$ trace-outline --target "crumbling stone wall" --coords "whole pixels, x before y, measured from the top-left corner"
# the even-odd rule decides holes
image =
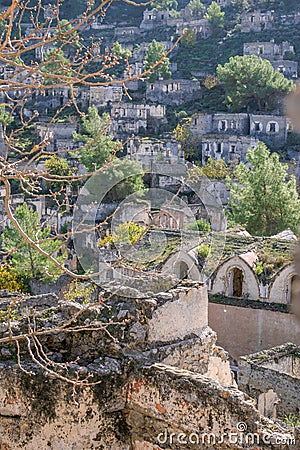
[[[194,449],[240,449],[246,446],[219,441],[224,433],[232,433],[237,436],[237,427],[240,422],[246,424],[248,433],[255,433],[258,437],[275,433],[283,439],[293,439],[292,435],[285,429],[262,417],[255,408],[251,399],[234,387],[226,387],[201,375],[164,365],[156,365],[146,368],[132,367],[131,372],[121,376],[114,373],[98,375],[98,384],[91,388],[73,389],[70,385],[42,374],[31,375],[21,371],[15,366],[0,368],[0,450],[47,450],[79,450],[99,449],[124,450],[141,449],[158,450],[162,449],[177,450],[181,448]],[[179,445],[177,437],[183,433],[187,437],[200,438],[199,445],[189,444]],[[299,448],[292,445],[266,446],[262,443],[255,447],[262,450],[275,448],[281,450]],[[170,434],[175,433],[171,442]],[[30,366],[26,365],[26,370],[30,370]]]
[[[166,293],[157,294],[155,298],[136,299],[122,297],[121,293],[114,295],[107,294],[105,303],[88,308],[79,301],[59,300],[55,294],[42,295],[29,298],[20,303],[17,312],[23,319],[12,323],[12,331],[16,334],[28,331],[28,314],[35,317],[36,325],[45,329],[49,329],[49,333],[39,338],[45,352],[51,360],[60,363],[69,363],[77,360],[78,369],[83,366],[95,371],[101,366],[108,366],[120,373],[125,360],[129,358],[143,364],[147,363],[164,362],[172,365],[204,374],[214,374],[215,378],[228,385],[233,383],[227,354],[216,345],[216,335],[208,326],[208,300],[206,287],[202,284],[189,282]],[[73,333],[63,331],[51,333],[51,328],[57,328],[72,319],[77,314],[74,326],[83,327],[81,332]],[[8,362],[16,359],[16,350],[12,344],[5,344],[0,349],[1,354]],[[0,328],[0,337],[8,336],[8,326],[4,322]],[[21,345],[21,359],[31,358],[25,346]],[[11,302],[11,298],[1,301],[1,307],[5,309]],[[108,334],[106,331],[106,323],[110,323]],[[88,330],[84,330],[89,324],[93,324]]]
[[[51,378],[42,374],[31,375],[21,371],[16,366],[6,367],[2,365],[0,372],[0,450],[44,450],[48,449],[59,450],[105,449],[126,450],[130,448],[129,434],[125,420],[121,412],[125,402],[121,395],[122,378],[117,376],[106,376],[102,374],[98,385],[93,388],[77,389],[73,391],[72,386],[59,380]],[[26,366],[26,370],[30,370],[30,366]]]
[[[132,377],[129,387],[127,401],[128,416],[127,421],[131,429],[133,446],[135,450],[145,449],[154,450],[165,449],[169,450],[190,449],[233,449],[250,448],[241,437],[253,433],[257,434],[256,449],[276,448],[281,449],[298,448],[292,445],[265,445],[262,436],[277,433],[283,438],[284,430],[261,416],[255,408],[251,399],[235,388],[225,388],[209,379],[200,375],[163,365],[155,365],[148,369],[144,369],[136,376]],[[234,443],[234,438],[230,436],[230,441],[224,437],[224,442],[220,442],[225,429],[227,434],[238,434],[238,442]],[[241,427],[240,422],[245,426],[243,434],[237,432],[237,427]]]
[[[294,415],[298,416],[300,403],[300,375],[298,371],[300,356],[300,348],[293,344],[288,344],[264,351],[252,355],[241,357],[239,364],[239,375],[238,380],[239,388],[258,401],[262,401],[262,395],[271,392],[277,394],[272,398],[275,403],[274,414],[283,419],[289,415]],[[293,370],[293,366],[296,359],[295,370]]]
[[[50,363],[54,361],[62,365],[68,364],[68,376],[78,374],[80,380],[86,377],[96,385],[85,387],[75,386],[62,380],[67,371],[56,368],[58,375],[43,372],[30,358],[25,346],[21,342],[20,349],[22,366],[16,363],[17,356],[12,344],[2,345],[0,349],[4,362],[0,366],[0,450],[46,450],[109,449],[113,450],[152,449],[181,449],[176,443],[160,445],[156,436],[166,430],[177,432],[221,433],[236,426],[240,422],[249,423],[249,429],[259,433],[270,428],[255,408],[252,400],[239,391],[232,381],[227,354],[216,345],[216,335],[207,325],[207,294],[205,286],[200,283],[187,283],[166,293],[161,293],[152,298],[126,298],[120,293],[107,295],[106,302],[89,308],[78,299],[73,301],[58,300],[55,294],[30,298],[17,307],[22,320],[12,323],[12,333],[28,332],[28,314],[35,317],[35,324],[49,330],[48,334],[39,338],[43,351]],[[73,326],[88,326],[85,331],[76,332],[50,331],[76,315]],[[205,442],[203,446],[183,446],[189,449],[210,449],[212,445]],[[0,337],[8,336],[7,324],[1,323]],[[285,428],[280,429],[272,422],[270,426],[280,434],[288,432]],[[101,325],[109,322],[113,319],[107,334]],[[242,448],[223,444],[217,448]],[[262,449],[274,447],[261,445],[256,448]],[[294,447],[276,446],[281,450]]]

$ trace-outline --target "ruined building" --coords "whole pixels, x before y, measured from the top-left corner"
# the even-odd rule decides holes
[[[241,31],[245,33],[254,32],[261,32],[265,30],[269,30],[273,28],[275,19],[274,11],[260,12],[262,11],[255,11],[253,12],[246,12],[242,14],[241,27]]]
[[[227,231],[225,244],[222,257],[219,257],[207,283],[209,295],[209,324],[218,333],[218,341],[229,353],[236,362],[241,355],[253,353],[290,342],[300,345],[300,325],[293,313],[296,303],[295,293],[297,286],[298,275],[292,257],[296,239],[291,231],[284,232],[277,236],[266,238],[250,236],[244,229],[235,228]],[[163,273],[174,274],[180,278],[195,280],[201,280],[203,276],[203,262],[195,248],[187,252],[182,250],[174,251],[165,259],[162,269]],[[210,243],[208,238],[203,238],[203,242]]]
[[[29,450],[50,448],[54,450],[98,449],[127,450],[131,449],[174,450],[183,447],[191,450],[195,448],[241,449],[254,436],[257,449],[297,449],[298,433],[294,435],[283,425],[261,415],[256,408],[254,400],[238,389],[231,373],[226,353],[216,345],[216,335],[208,326],[208,300],[205,286],[200,283],[184,284],[166,293],[161,293],[151,298],[130,299],[122,296],[122,289],[107,297],[105,305],[88,309],[78,299],[74,301],[60,300],[53,294],[24,299],[18,306],[19,321],[12,324],[13,333],[27,329],[28,311],[35,316],[36,323],[47,327],[50,332],[40,338],[40,346],[31,348],[35,363],[29,356],[25,346],[21,345],[22,371],[16,361],[14,345],[2,344],[1,351],[3,361],[0,366],[0,444],[2,449]],[[69,373],[78,374],[79,379],[88,376],[95,386],[74,387],[53,374],[46,374],[35,364],[45,358],[48,362],[47,369],[52,370],[55,362],[57,373],[66,374],[61,364],[70,361]],[[76,314],[75,325],[81,327],[81,333],[51,333],[51,327],[56,328]],[[105,324],[108,313],[116,322],[109,328],[114,340],[109,339],[101,323]],[[246,424],[243,444],[234,438],[240,430],[240,423]],[[0,330],[1,338],[7,334],[7,324],[2,323]],[[7,307],[12,298],[1,299],[1,308]],[[279,444],[275,447],[271,442],[276,437]]]
[[[258,113],[254,114],[240,113],[221,113],[217,114],[197,114],[192,117],[191,128],[192,133],[198,137],[201,143],[202,164],[205,164],[210,156],[215,159],[224,159],[227,163],[236,162],[246,162],[246,155],[249,148],[256,148],[260,140],[273,149],[277,149],[283,147],[287,142],[288,136],[292,129],[291,121],[284,116]]]

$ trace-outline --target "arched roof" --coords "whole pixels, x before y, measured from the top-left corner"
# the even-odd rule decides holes
[[[283,266],[280,270],[275,273],[270,284],[269,291],[269,301],[276,303],[287,303],[288,301],[286,290],[287,290],[287,282],[292,276],[296,274],[295,268],[293,263],[288,263]]]
[[[227,282],[226,278],[229,271],[234,268],[239,268],[246,272],[244,280],[246,284],[245,295],[248,295],[248,299],[257,300],[260,298],[260,293],[259,282],[256,274],[253,268],[253,257],[245,258],[241,255],[234,255],[225,259],[217,268],[214,273],[212,277],[212,281],[211,290],[214,294],[223,292],[224,293],[228,291],[228,287],[226,283]]]
[[[189,278],[195,281],[202,281],[201,270],[198,261],[196,257],[193,253],[193,251],[187,252],[181,249],[169,255],[162,267],[162,273],[174,274],[178,276],[178,270],[176,274],[176,268],[183,262],[188,266]]]

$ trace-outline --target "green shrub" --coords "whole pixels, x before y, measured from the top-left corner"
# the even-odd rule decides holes
[[[198,254],[201,258],[206,259],[207,259],[210,254],[211,250],[210,246],[204,243],[202,243],[197,249]]]
[[[284,418],[284,422],[286,423],[289,428],[293,429],[298,426],[300,425],[300,417],[296,415],[290,414]]]
[[[211,227],[209,223],[203,218],[199,218],[201,219],[195,220],[197,221],[188,225],[188,229],[191,230],[205,232],[209,232],[211,231]]]
[[[258,276],[262,274],[264,270],[263,266],[263,262],[261,261],[259,261],[256,265],[255,272],[256,270],[256,273]]]
[[[28,283],[25,277],[23,277],[16,272],[16,270],[8,265],[0,266],[0,290],[7,290],[10,292],[22,292],[24,293],[29,292],[29,288]]]
[[[116,232],[102,238],[98,243],[99,249],[107,244],[122,244],[122,245],[126,244],[135,245],[144,235],[146,231],[146,227],[139,225],[134,222],[124,222],[117,227]]]

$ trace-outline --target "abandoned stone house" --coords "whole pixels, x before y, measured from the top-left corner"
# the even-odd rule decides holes
[[[70,101],[73,95],[80,107],[85,108],[94,105],[99,108],[105,108],[121,101],[123,96],[123,90],[122,86],[117,84],[113,86],[92,86],[86,87],[82,86],[78,87],[73,87],[73,93],[68,86],[50,87],[37,95],[34,90],[31,95],[26,97],[31,104],[29,113],[32,115],[32,111],[37,111],[41,116],[46,117],[50,114],[51,110],[56,110]],[[24,87],[17,88],[17,86],[12,90],[8,91],[12,99],[21,98],[25,92]],[[10,71],[6,69],[2,69],[2,74],[4,78],[8,78],[12,75]],[[28,80],[22,80],[22,83],[26,82],[28,84],[33,83],[32,79],[28,78]],[[5,98],[3,91],[1,97]]]
[[[254,354],[241,357],[239,361],[239,388],[257,400],[258,410],[264,415],[268,417],[275,417],[284,418],[291,415],[298,417],[300,401],[299,393],[300,377],[300,348],[294,344],[286,344],[271,349],[258,352]]]
[[[300,12],[293,12],[295,13],[285,15],[281,15],[279,19],[280,23],[283,25],[289,26],[294,25],[298,25],[300,22]]]
[[[137,63],[144,63],[145,57],[151,42],[141,42],[141,43],[134,45],[128,46],[127,44],[126,48],[130,49],[132,52],[132,56],[129,60],[130,62]],[[173,44],[172,40],[172,36],[169,41],[161,41],[160,39],[159,43],[164,45],[164,48],[168,51],[170,50]],[[176,48],[172,53],[172,55],[173,55],[177,52]]]
[[[135,105],[131,103],[118,105],[112,109],[112,119],[110,128],[112,133],[116,136],[122,136],[127,135],[127,136],[140,134],[144,135],[148,127],[147,114],[147,109],[145,105]]]
[[[137,62],[131,63],[130,61],[130,66],[125,69],[123,74],[124,80],[130,78],[130,80],[125,82],[126,89],[130,91],[138,91],[138,90],[143,88],[144,84],[144,80],[141,79],[141,76],[144,72],[144,66],[143,62]]]
[[[286,145],[289,133],[292,132],[293,128],[291,120],[285,116],[277,116],[270,114],[252,114],[249,116],[250,122],[250,135],[266,143],[270,147],[275,149],[280,148]]]
[[[45,89],[44,92],[37,95],[33,91],[32,97],[33,105],[33,109],[38,111],[41,116],[48,116],[51,110],[56,110],[66,104],[70,100],[71,96],[70,88],[67,86],[60,86],[57,88],[53,88]],[[75,89],[74,95],[77,96],[77,89]]]
[[[159,80],[153,83],[147,83],[146,92],[146,100],[150,102],[163,104],[166,105],[177,106],[190,101],[195,100],[201,97],[200,83],[198,81],[183,79],[179,79],[175,80]]]
[[[283,74],[288,78],[297,79],[298,77],[298,63],[297,61],[283,60],[275,60],[277,61],[272,61],[272,65],[274,69]]]
[[[163,125],[166,124],[166,109],[164,105],[151,105],[127,103],[121,103],[111,109],[111,124],[110,128],[115,137],[124,138],[134,135],[143,135],[147,132],[151,132],[157,134]]]
[[[274,24],[275,18],[274,11],[260,12],[262,11],[256,11],[252,12],[246,12],[242,14],[241,19],[241,31],[245,33],[256,32],[260,32],[264,30],[268,30],[272,29]]]
[[[142,226],[149,227],[154,227],[158,229],[164,229],[166,233],[170,232],[170,236],[174,230],[181,230],[186,226],[188,222],[192,220],[192,215],[188,216],[179,202],[171,202],[162,198],[163,199],[153,199],[150,194],[149,197],[143,198],[144,202],[139,202],[134,199],[126,201],[126,207],[121,210],[117,211],[115,223],[115,228],[119,224],[125,223],[128,217],[133,217],[135,222],[136,223]],[[152,236],[155,236],[156,231],[152,230]],[[158,230],[157,236],[160,237],[160,231]],[[116,209],[117,205],[111,205]],[[160,208],[156,205],[159,203]]]
[[[151,174],[151,188],[172,189],[176,191],[181,183],[181,179],[186,176],[186,170],[184,153],[181,149],[180,144],[174,139],[163,139],[135,138],[129,140],[127,147],[127,158],[142,165],[143,170]]]
[[[53,224],[49,217],[53,216],[54,211],[47,207],[46,198],[42,194],[39,198],[27,200],[28,206],[38,213],[39,217],[45,224],[46,221],[49,226]],[[4,188],[0,188],[0,209],[1,219],[0,228],[1,234],[5,227],[10,224],[5,207],[4,200],[6,192]],[[13,211],[19,206],[23,205],[25,201],[25,197],[24,194],[12,194],[10,197],[10,204]],[[55,216],[55,221],[57,218],[57,213]]]
[[[181,149],[180,144],[175,139],[171,140],[162,139],[138,138],[129,139],[127,146],[127,157],[131,160],[141,163],[144,170],[151,172],[154,163],[165,163],[173,166],[177,164],[184,164],[185,160],[184,153]]]
[[[96,106],[97,108],[101,108],[122,101],[123,93],[123,89],[121,85],[116,85],[112,86],[90,86],[86,89],[84,88],[80,89],[79,95],[78,99],[82,105],[92,106]]]
[[[195,18],[191,15],[191,11],[188,7],[184,7],[186,8],[181,9],[177,18],[173,16],[170,11],[163,11],[147,10],[144,12],[143,19],[140,25],[140,29],[144,32],[145,31],[149,31],[161,26],[172,27],[176,27],[176,35],[181,35],[185,29],[190,29],[203,38],[206,39],[211,36],[212,32],[210,23],[207,19],[203,18]]]
[[[242,162],[246,163],[246,156],[249,148],[256,148],[259,142],[259,140],[255,138],[247,136],[214,135],[203,135],[202,140],[202,164],[205,165],[210,157],[216,160],[222,159],[228,164],[236,164]]]
[[[213,270],[209,275],[207,283],[210,301],[209,306],[209,324],[218,333],[218,343],[228,351],[232,359],[236,361],[242,355],[253,353],[290,342],[300,345],[300,326],[293,312],[297,304],[295,296],[299,285],[298,276],[291,257],[296,240],[295,236],[289,231],[272,238],[256,238],[252,237],[242,229],[228,230],[222,257],[211,256],[206,263],[207,269],[203,268],[203,262],[198,256],[196,248],[189,251],[178,250],[170,254],[166,259],[162,267],[162,273],[174,274],[178,278],[197,280],[207,277],[206,271],[213,266]]]
[[[1,102],[6,103],[10,105],[14,104],[14,99],[22,99],[26,93],[26,98],[29,102],[35,99],[35,92],[31,96],[29,92],[28,94],[28,89],[31,93],[31,86],[35,86],[38,81],[38,77],[36,74],[32,74],[28,71],[21,71],[16,73],[12,67],[1,61],[0,66],[0,76],[2,85],[2,89],[0,95]],[[31,117],[32,115],[32,109],[24,107],[24,115]]]
[[[206,114],[200,113],[193,116],[191,124],[191,130],[194,134],[198,134],[200,136],[211,133],[218,134],[225,134],[225,133],[233,135],[234,134],[239,135],[250,136],[249,115],[247,114],[229,114],[225,113],[221,114]]]
[[[288,42],[283,42],[280,44],[276,44],[274,40],[269,41],[271,42],[260,42],[244,43],[244,48],[243,55],[251,55],[253,54],[269,60],[274,68],[276,70],[282,73],[289,78],[298,78],[298,62],[288,59],[287,56],[290,58],[294,53],[294,46],[289,44]]]
[[[284,116],[279,116],[264,114],[198,114],[193,116],[190,128],[193,134],[197,136],[201,144],[202,160],[204,165],[209,157],[217,159],[223,158],[228,163],[235,161],[244,162],[248,148],[256,148],[259,141],[264,142],[273,149],[281,148],[287,143],[288,135],[292,130],[292,125],[290,120]]]
[[[208,39],[212,34],[212,30],[210,22],[206,19],[203,18],[199,19],[192,19],[188,18],[190,19],[183,19],[183,20],[176,23],[176,34],[178,35],[182,35],[186,29],[192,30],[195,34],[204,39]]]
[[[47,40],[51,38],[55,35],[55,29],[50,27],[44,30],[37,30],[31,23],[27,25],[24,24],[25,30],[25,34],[26,38],[30,38],[32,44],[40,44],[34,49],[35,57],[38,61],[44,60],[45,55],[47,51],[52,51],[55,47],[55,43],[48,42],[47,44],[43,44],[43,40]]]
[[[140,25],[140,29],[143,31],[149,31],[159,26],[163,26],[168,24],[168,19],[173,19],[169,10],[148,10],[146,9],[143,14],[143,19]]]
[[[265,59],[272,60],[280,60],[284,59],[288,55],[295,53],[294,46],[288,42],[284,41],[279,44],[275,43],[274,38],[268,42],[252,42],[244,43],[244,47],[243,54],[246,55],[250,55],[254,54],[260,56]]]
[[[38,111],[40,115],[47,116],[50,109],[57,109],[67,103],[71,99],[71,94],[69,86],[62,86],[45,88],[43,92],[39,91],[39,93],[31,87],[39,84],[38,76],[25,71],[16,74],[13,69],[2,64],[0,66],[0,73],[3,83],[3,89],[5,86],[5,80],[9,79],[12,84],[7,84],[7,89],[5,94],[4,88],[1,92],[1,99],[8,103],[12,103],[14,99],[20,99],[25,97],[27,102],[24,109],[27,111],[27,115],[31,117],[34,111]],[[78,95],[78,88],[74,86],[73,93],[75,97]],[[30,89],[29,93],[26,84]]]
[[[115,41],[124,42],[136,42],[139,37],[140,39],[141,33],[140,28],[138,27],[130,26],[126,26],[122,27],[118,26],[119,27],[114,28],[114,37]]]
[[[56,48],[54,43],[48,43],[45,45],[41,45],[36,47],[35,52],[35,59],[38,60],[43,61],[45,58],[46,53],[52,51]]]
[[[142,42],[137,45],[131,45],[131,48],[129,48],[127,44],[126,48],[129,49],[132,53],[132,60],[135,62],[133,63],[143,64],[145,59],[146,54],[149,47],[150,43],[146,42]]]
[[[256,301],[262,301],[287,305],[291,305],[293,301],[292,292],[293,294],[293,284],[297,278],[295,269],[292,263],[288,263],[270,277],[270,279],[261,281],[255,271],[258,255],[254,250],[249,252],[229,257],[218,267],[210,281],[210,293],[213,295],[221,295],[227,297],[238,297]]]
[[[243,298],[249,300],[266,302],[277,304],[290,306],[293,302],[293,284],[297,279],[296,270],[291,260],[292,250],[295,244],[296,238],[291,232],[269,238],[258,238],[250,236],[245,230],[239,228],[227,231],[226,243],[223,251],[223,255],[219,263],[209,279],[208,288],[211,295],[219,295],[230,298]],[[189,270],[193,270],[193,275],[197,274],[196,278],[192,277],[194,281],[201,280],[202,267],[195,257],[196,253],[193,249],[188,256],[194,263],[187,268],[184,272],[188,276]],[[273,265],[263,262],[268,252]],[[264,266],[266,263],[267,270],[258,271],[257,267]],[[172,272],[170,265],[168,264],[170,272]]]
[[[149,48],[150,42],[142,42],[136,45],[130,44],[126,44],[125,48],[131,51],[132,55],[129,59],[129,65],[124,71],[124,79],[127,79],[129,77],[139,77],[144,71],[144,65],[146,54]],[[139,80],[132,80],[126,82],[126,87],[130,90],[135,91],[145,86],[145,80],[137,79]],[[172,37],[170,41],[159,41],[164,47],[166,51],[169,51],[173,45]],[[177,70],[177,63],[173,62],[170,62],[169,67],[173,75]],[[174,56],[178,50],[178,47],[172,50],[172,55]]]
[[[56,152],[61,156],[66,156],[68,151],[73,150],[78,145],[74,142],[73,135],[77,130],[77,125],[70,123],[41,123],[36,123],[36,129],[38,137],[41,142],[47,143],[45,149],[51,153]]]

